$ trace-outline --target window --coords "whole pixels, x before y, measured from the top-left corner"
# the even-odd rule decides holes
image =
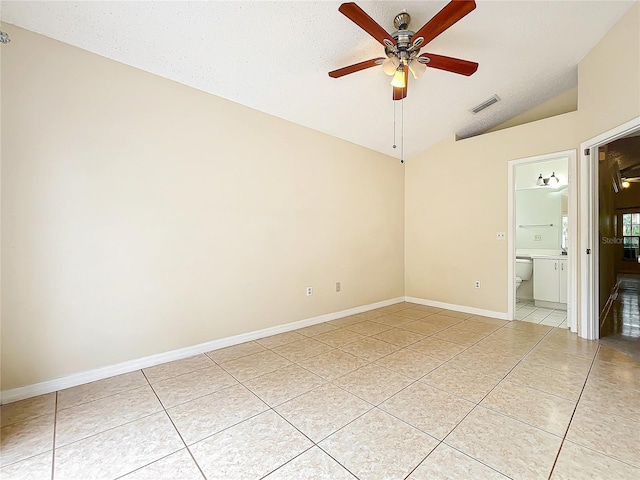
[[[640,252],[640,212],[638,213],[622,213],[623,235],[623,246],[624,250],[623,257],[624,259],[637,260]]]

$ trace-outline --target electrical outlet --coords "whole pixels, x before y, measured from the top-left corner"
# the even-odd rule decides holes
[[[534,237],[534,241],[540,241],[542,240],[542,236],[540,235],[535,235]]]
[[[340,282],[336,282],[336,290],[334,291],[339,292],[341,291],[341,284]]]
[[[480,289],[481,287],[481,282],[479,281],[475,281],[475,285],[474,285],[476,289]]]
[[[497,240],[505,240],[506,238],[506,233],[504,232],[497,232],[496,237]]]
[[[306,294],[307,296],[311,296],[313,293],[313,288],[311,286],[307,286],[309,287],[306,287]]]

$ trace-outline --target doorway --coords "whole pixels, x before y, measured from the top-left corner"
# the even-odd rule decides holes
[[[553,326],[569,328],[573,333],[577,331],[577,313],[575,308],[577,295],[577,192],[575,179],[577,170],[577,154],[573,150],[509,161],[509,184],[508,289],[508,319],[521,320]]]
[[[580,336],[589,339],[599,339],[601,334],[615,332],[617,327],[613,323],[604,325],[607,318],[612,322],[611,313],[631,308],[637,309],[630,297],[639,284],[634,277],[637,259],[640,253],[640,245],[636,246],[640,240],[635,238],[634,231],[640,231],[640,226],[634,230],[634,220],[640,220],[640,186],[633,185],[636,179],[635,173],[640,167],[625,151],[636,153],[635,145],[640,134],[640,116],[626,123],[586,142],[581,145],[581,186],[580,199],[582,212],[580,256],[581,271],[580,306],[581,314],[578,329]]]

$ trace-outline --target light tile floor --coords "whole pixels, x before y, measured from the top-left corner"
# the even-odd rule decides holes
[[[618,294],[611,307],[600,329],[601,344],[620,351],[633,357],[636,361],[640,361],[640,274],[624,274],[619,276],[619,285]]]
[[[516,304],[516,309],[515,318],[522,321],[563,328],[567,328],[567,310],[553,309],[535,306],[534,301],[530,300],[523,300],[517,299]]]
[[[518,321],[510,322],[403,303],[291,332],[2,406],[0,477],[5,480],[171,479],[362,480],[403,479],[640,479],[640,364],[625,355],[552,326]]]
[[[625,337],[629,339],[640,339],[640,275],[636,274],[620,274],[618,280],[619,287],[617,296],[601,329],[601,336],[614,336]]]

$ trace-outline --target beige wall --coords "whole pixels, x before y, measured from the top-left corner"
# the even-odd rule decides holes
[[[2,48],[2,246],[2,390],[9,389],[119,362],[379,301],[403,295],[404,167],[395,159],[175,83],[6,24],[13,43]],[[305,286],[314,286],[314,296],[305,297]],[[342,282],[342,293],[335,293],[335,281]]]
[[[510,160],[575,148],[577,140],[575,132],[576,116],[574,112],[460,141],[448,140],[408,161],[406,169],[406,192],[405,283],[406,295],[430,300],[500,312],[507,311],[507,241],[496,241],[496,231],[507,231],[508,215],[508,176],[507,163]],[[481,280],[481,289],[474,289],[475,280]]]
[[[8,389],[106,365],[404,295],[503,312],[507,309],[507,243],[495,240],[495,232],[507,230],[507,162],[512,159],[576,148],[585,140],[640,114],[639,22],[640,7],[637,3],[579,65],[578,110],[462,141],[447,140],[410,160],[405,168],[388,157],[5,24],[14,42],[2,49],[2,345],[2,390]],[[315,288],[313,297],[303,295],[307,284]],[[334,293],[334,282],[342,281],[342,293]],[[473,280],[482,280],[482,289],[473,289]]]
[[[502,312],[507,311],[507,242],[495,240],[497,231],[507,231],[508,218],[507,165],[509,160],[572,149],[579,149],[580,143],[640,115],[640,4],[636,3],[579,64],[578,95],[578,111],[564,114],[456,142],[452,138],[408,160],[406,172],[405,294],[430,300]],[[474,280],[482,280],[482,289],[476,290],[473,285]]]
[[[554,97],[527,111],[514,117],[490,130],[490,132],[501,130],[543,119],[553,116],[577,110],[578,89],[575,87]]]
[[[585,141],[628,121],[640,115],[640,2],[636,2],[620,20],[586,56],[579,64],[578,69],[579,84],[578,93],[579,125],[580,141]]]

